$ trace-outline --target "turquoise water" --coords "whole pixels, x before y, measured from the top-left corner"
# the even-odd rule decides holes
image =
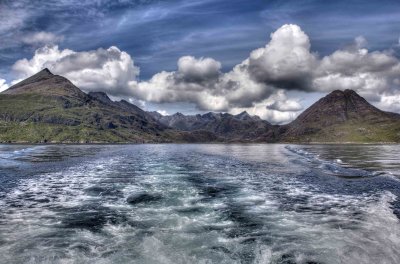
[[[394,145],[226,145],[220,144],[171,145],[48,145],[44,146],[0,145],[0,263],[400,263],[400,205],[398,198],[400,191],[400,146]]]

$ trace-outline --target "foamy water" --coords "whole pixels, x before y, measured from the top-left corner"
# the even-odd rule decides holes
[[[0,151],[0,263],[400,263],[399,180],[400,161],[394,154],[400,151],[400,146],[305,146],[283,145],[142,145],[104,146],[99,145],[77,146],[3,146]]]

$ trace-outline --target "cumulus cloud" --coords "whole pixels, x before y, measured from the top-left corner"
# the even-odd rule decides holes
[[[267,100],[266,105],[267,109],[280,111],[281,112],[294,112],[301,111],[304,107],[300,104],[299,100],[292,99],[288,99],[286,94],[283,90],[279,90],[276,94],[273,95]]]
[[[64,38],[63,36],[59,36],[50,32],[40,31],[42,32],[38,32],[29,34],[22,38],[22,40],[25,44],[34,45],[34,46],[39,45],[44,45],[55,44],[61,42]]]
[[[26,59],[19,60],[12,66],[19,78],[25,78],[39,71],[44,68],[49,68],[54,74],[58,74],[67,78],[80,88],[87,92],[92,91],[103,91],[113,96],[133,96],[128,83],[134,81],[139,72],[139,68],[135,66],[133,60],[128,53],[124,52],[113,46],[107,49],[98,48],[97,50],[78,52],[68,49],[60,50],[57,45],[52,46],[46,46],[37,50],[34,55],[30,60]]]
[[[8,85],[6,82],[6,80],[0,78],[0,92],[4,91],[4,90],[8,89],[9,86]]]
[[[156,102],[191,102],[196,104],[199,109],[206,110],[236,112],[245,110],[276,123],[288,122],[297,116],[303,108],[298,100],[289,99],[283,91],[292,90],[311,92],[328,92],[338,89],[353,89],[384,109],[396,109],[395,105],[398,98],[400,83],[400,61],[390,50],[369,52],[366,48],[368,42],[362,35],[355,38],[354,43],[327,56],[320,58],[317,54],[312,52],[309,37],[296,25],[284,25],[272,34],[271,39],[265,47],[252,51],[249,57],[225,74],[220,72],[221,64],[210,58],[204,59],[198,59],[191,57],[183,57],[178,62],[178,70],[174,72],[162,72],[155,75],[148,81],[135,84],[132,88],[135,95],[145,100]]]
[[[285,99],[289,106],[283,106],[284,103],[272,102],[270,106],[276,109],[267,109],[265,103],[261,108],[259,103],[263,102],[282,87],[289,89],[306,89],[306,82],[311,88],[311,76],[317,62],[316,56],[310,52],[310,43],[306,34],[297,25],[285,25],[271,35],[271,41],[263,48],[253,51],[248,58],[226,73],[220,73],[221,63],[211,58],[196,58],[189,56],[181,57],[178,62],[178,70],[173,72],[161,72],[154,75],[150,80],[139,83],[135,81],[130,83],[134,95],[144,100],[160,103],[169,102],[193,102],[200,110],[223,111],[232,112],[234,109],[256,111],[258,115],[265,116],[265,112],[270,112],[274,120],[279,120],[279,112],[287,112],[281,115],[285,121],[293,116],[290,112],[296,112],[303,107],[297,102]],[[283,94],[281,92],[277,98],[282,99]]]
[[[356,37],[353,43],[322,58],[311,50],[310,38],[298,25],[284,25],[270,35],[270,41],[263,47],[252,51],[246,59],[227,72],[221,72],[221,63],[212,58],[197,58],[190,56],[183,56],[177,61],[177,71],[163,71],[155,74],[147,81],[138,81],[139,70],[130,55],[115,47],[79,52],[67,49],[61,50],[56,46],[47,46],[37,50],[32,58],[18,61],[13,66],[14,71],[18,73],[20,78],[24,78],[46,67],[58,74],[65,76],[85,91],[104,91],[112,96],[133,98],[140,101],[157,103],[186,102],[193,103],[199,110],[221,111],[235,113],[244,110],[276,123],[288,122],[297,116],[303,108],[299,100],[288,98],[286,91],[296,90],[308,92],[329,92],[336,89],[353,89],[385,109],[399,109],[396,105],[400,95],[400,62],[391,50],[370,52],[366,49],[367,41],[363,36]]]
[[[158,110],[155,112],[157,112],[162,115],[165,116],[169,115],[169,113],[165,110]]]
[[[400,62],[392,50],[376,51],[370,52],[365,47],[367,41],[363,38],[359,37],[355,39],[354,45],[346,49],[338,50],[327,56],[323,57],[320,61],[317,69],[315,70],[312,84],[313,90],[320,91],[329,92],[336,89],[353,89],[382,110],[400,112],[400,105],[398,100],[400,99]]]
[[[284,90],[279,90],[273,94],[267,99],[255,104],[251,107],[245,108],[238,107],[231,109],[232,114],[237,114],[243,111],[247,111],[250,115],[256,115],[263,119],[267,120],[274,124],[284,124],[289,122],[296,118],[300,113],[303,108],[298,99],[288,99]]]
[[[336,89],[353,89],[365,94],[382,92],[390,88],[396,78],[396,75],[400,74],[400,64],[398,59],[389,52],[368,52],[367,49],[362,48],[354,50],[339,50],[330,55],[323,58],[322,59],[318,68],[316,71],[313,83],[314,89],[322,91],[330,91]]]
[[[388,111],[400,113],[400,93],[399,92],[392,94],[388,94],[386,93],[381,96],[376,104],[376,106],[383,110]]]
[[[231,71],[223,74],[219,71],[220,67],[220,63],[210,58],[202,58],[198,59],[191,57],[183,57],[178,62],[178,70],[173,72],[161,72],[154,75],[150,80],[138,83],[134,82],[130,82],[134,95],[144,100],[160,103],[169,102],[188,102],[195,103],[198,108],[202,110],[223,111],[228,111],[234,107],[251,107],[253,103],[261,101],[267,97],[273,92],[273,88],[262,83],[258,83],[252,79],[247,70],[248,60],[237,66]],[[184,65],[181,61],[185,61]]]
[[[157,73],[147,81],[137,82],[139,70],[134,64],[133,59],[126,53],[114,47],[83,52],[77,52],[67,49],[61,50],[56,46],[46,46],[37,50],[32,58],[20,60],[14,64],[13,69],[21,79],[27,77],[46,67],[55,73],[66,77],[85,91],[103,91],[113,96],[122,96],[133,97],[139,100],[159,103],[172,102],[187,102],[194,103],[200,110],[223,111],[229,111],[233,109],[250,108],[263,101],[276,92],[276,88],[304,89],[315,64],[316,56],[310,52],[310,43],[306,34],[297,25],[285,25],[271,35],[271,41],[263,48],[253,51],[248,58],[226,73],[221,73],[221,63],[211,58],[197,58],[190,56],[183,56],[177,61],[177,71]],[[269,107],[275,107],[274,111],[288,111],[299,106],[289,101],[292,105],[286,109],[277,103]],[[42,40],[48,36],[42,34]],[[266,111],[265,104],[263,108]]]
[[[183,56],[178,61],[178,78],[181,77],[183,81],[191,83],[205,82],[218,79],[219,75],[220,75],[221,63],[211,58],[203,58],[197,59],[191,56]]]
[[[190,56],[186,56],[179,59],[178,64],[178,70],[173,72],[162,72],[155,74],[149,81],[139,82],[133,81],[129,83],[132,91],[133,95],[143,100],[159,103],[172,102],[191,102],[196,104],[199,109],[205,110],[222,111],[228,109],[228,103],[221,93],[220,86],[220,79],[222,74],[220,71],[221,63],[211,58],[201,58],[197,59]]]
[[[310,83],[313,71],[317,63],[316,55],[310,52],[310,41],[307,35],[303,32],[299,26],[295,25],[284,25],[275,32],[271,34],[271,40],[265,47],[255,50],[250,54],[248,68],[250,75],[258,81],[284,89],[295,89],[310,90]]]
[[[261,102],[257,103],[251,108],[243,109],[254,115],[257,115],[264,119],[269,121],[275,124],[284,124],[289,122],[293,120],[302,112],[303,108],[301,104],[299,99],[293,98],[288,98],[285,90],[280,89],[275,92],[270,96],[266,99]]]

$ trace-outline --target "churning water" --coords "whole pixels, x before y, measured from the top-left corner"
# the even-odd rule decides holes
[[[0,263],[358,263],[400,263],[400,157],[400,146],[370,145],[175,145],[88,145],[74,146],[58,145],[38,146],[0,145]]]

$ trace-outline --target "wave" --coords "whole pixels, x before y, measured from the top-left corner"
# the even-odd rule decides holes
[[[0,150],[0,159],[7,160],[15,160],[21,158],[34,152],[38,150],[43,149],[46,147],[44,146],[35,146],[31,147],[27,147],[19,149],[14,149],[16,150],[11,151],[8,149],[4,150]]]
[[[118,146],[118,151],[97,154],[93,157],[83,157],[70,163],[60,163],[45,172],[39,171],[36,177],[24,178],[0,200],[0,253],[3,257],[2,263],[167,263],[395,263],[399,254],[400,226],[392,208],[398,197],[397,192],[389,192],[375,184],[381,178],[373,178],[363,181],[345,181],[352,190],[371,181],[372,191],[340,192],[343,181],[330,176],[332,181],[328,182],[325,177],[311,177],[310,166],[328,173],[343,170],[349,175],[352,168],[346,168],[346,163],[336,159],[327,161],[303,149],[290,146],[287,149],[305,158],[296,157],[293,166],[286,166],[285,160],[264,160],[261,166],[256,166],[246,157],[245,162],[232,157],[232,153],[216,156],[203,154],[204,146],[179,146],[179,151],[171,151],[169,146],[159,146],[163,151],[154,151],[153,146]],[[128,203],[129,196],[144,192],[153,195],[162,195],[157,201]],[[266,145],[264,151],[270,156],[277,154],[288,154],[282,145]],[[327,191],[321,187],[332,183],[334,188]],[[267,152],[271,147],[279,150]],[[221,153],[226,147],[221,146]]]
[[[293,153],[303,157],[309,162],[313,164],[317,168],[321,170],[325,173],[334,175],[339,177],[354,178],[369,177],[373,177],[387,174],[385,172],[377,171],[372,171],[359,168],[349,167],[348,168],[349,164],[345,164],[342,160],[338,158],[333,160],[325,160],[320,158],[320,155],[306,151],[306,150],[287,145],[289,146],[285,146],[286,149]]]

